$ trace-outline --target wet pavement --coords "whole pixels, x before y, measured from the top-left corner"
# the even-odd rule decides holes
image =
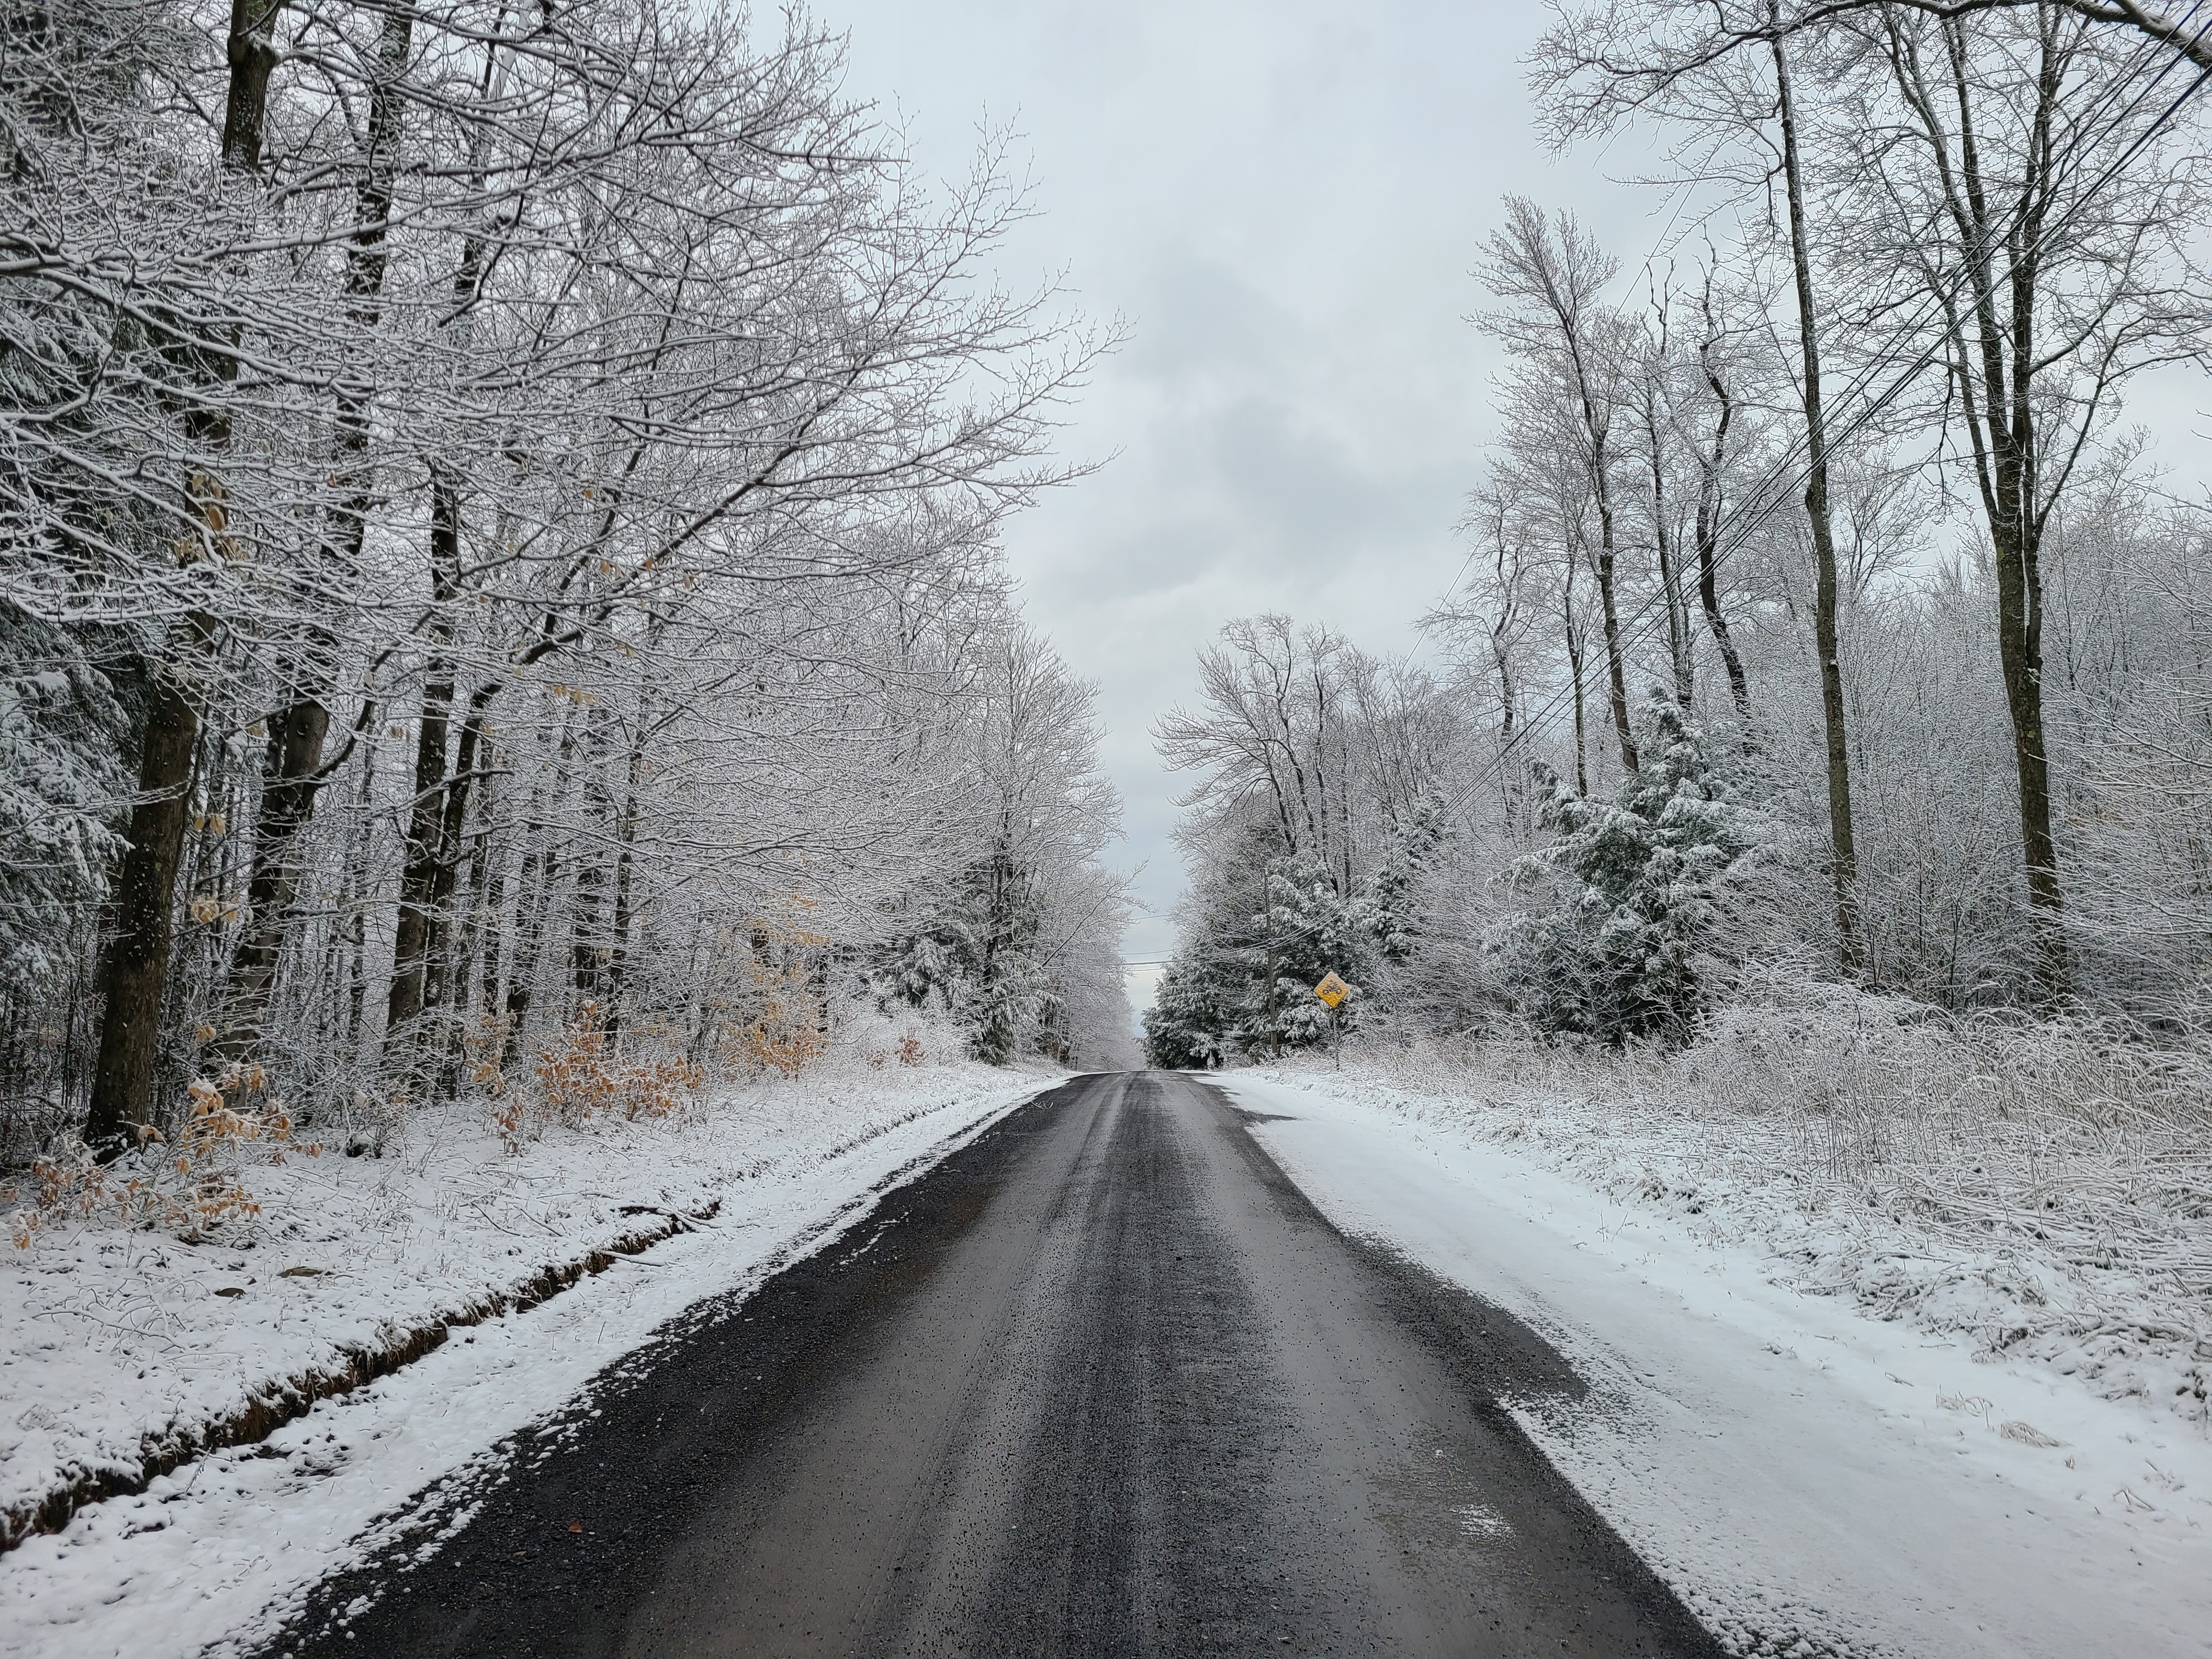
[[[1243,1115],[1203,1083],[1173,1073],[1081,1078],[1043,1095],[884,1203],[835,1247],[779,1274],[749,1297],[704,1306],[685,1330],[617,1366],[559,1419],[510,1444],[500,1471],[425,1502],[416,1530],[321,1589],[270,1655],[637,1656],[1356,1654],[1505,1656],[1718,1655],[1714,1640],[1534,1449],[1499,1401],[1573,1405],[1582,1384],[1542,1339],[1506,1314],[1328,1224],[1249,1136]]]

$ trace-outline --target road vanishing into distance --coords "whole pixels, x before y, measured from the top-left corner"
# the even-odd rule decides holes
[[[1716,1642],[1534,1448],[1499,1401],[1579,1394],[1568,1365],[1525,1325],[1397,1258],[1336,1231],[1267,1157],[1220,1092],[1176,1073],[1083,1077],[1043,1095],[903,1188],[836,1244],[613,1370],[563,1419],[513,1446],[506,1463],[367,1564],[323,1585],[270,1655],[701,1656],[834,1655],[1717,1655]]]

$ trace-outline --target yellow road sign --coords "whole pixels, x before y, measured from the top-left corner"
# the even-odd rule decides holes
[[[1329,1008],[1334,1009],[1344,1001],[1353,988],[1332,970],[1315,988],[1315,994]]]

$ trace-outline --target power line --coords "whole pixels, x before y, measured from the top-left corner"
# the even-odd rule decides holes
[[[1729,508],[1715,557],[1717,569],[1741,553],[1753,535],[1790,499],[1779,488],[1786,475],[1799,491],[1812,466],[1806,439],[1795,437],[1756,486]],[[2106,168],[2098,179],[2013,262],[2038,254],[2067,230],[2125,165],[2166,125],[2212,76],[2209,68],[2199,73]],[[2106,137],[2116,133],[2147,104],[2182,57],[2158,41],[2137,47],[2136,61],[2121,71],[2084,119],[2095,122],[2157,53],[2163,60],[2149,80],[2105,128]],[[1899,398],[1951,343],[1943,331],[1884,390],[1836,427],[1826,445],[1830,455]],[[1455,811],[1503,769],[1510,757],[1556,723],[1573,693],[1571,683],[1550,696],[1500,752],[1451,798],[1446,810]],[[1964,290],[1972,275],[1971,265],[1960,269],[1947,289],[1923,294],[1919,313],[1893,330],[1887,344],[1901,343],[1936,319],[1937,313]],[[1617,641],[1624,655],[1655,636],[1664,618],[1646,599]],[[1843,402],[1861,398],[1891,364],[1886,353],[1871,356],[1844,389]],[[1471,550],[1442,599],[1448,604],[1475,556]],[[2075,152],[2085,158],[2097,145],[2086,143]],[[2186,15],[2193,16],[2207,1],[2194,0]],[[1131,965],[1167,965],[1172,957]],[[2212,26],[2209,20],[2193,38],[2201,39]],[[1648,274],[1656,250],[1643,265]]]
[[[1801,470],[1797,453],[1807,441],[1796,438],[1741,506],[1730,510],[1739,521],[1729,526],[1727,543],[1715,554],[1716,568],[1741,550],[1787,498],[1776,489],[1785,472],[1795,471],[1799,486],[1812,470],[1808,448]],[[2051,224],[2014,261],[2036,255],[2064,230],[2128,161],[2162,129],[2212,76],[2208,68],[2168,104],[2057,221]],[[1503,768],[1513,750],[1527,747],[1532,736],[1557,720],[1575,691],[1571,684],[1555,693],[1522,726],[1510,743],[1451,799],[1447,810],[1456,811]],[[1829,453],[1896,400],[1949,343],[1948,336],[1924,349],[1886,391],[1849,419],[1828,441]],[[2157,41],[2137,48],[2140,60],[2157,52],[2166,58],[2148,83],[2115,118],[2106,132],[2114,132],[2146,102],[2173,67],[2186,59]],[[1924,295],[1922,313],[1892,331],[1891,341],[1901,341],[1934,320],[1934,313],[1962,292],[1972,272],[1963,267],[1948,293]],[[1654,636],[1661,622],[1647,599],[1632,622],[1642,623],[1634,633],[1620,636],[1614,647],[1623,652]],[[1887,363],[1877,356],[1844,393],[1847,399],[1862,394]],[[2100,102],[2107,102],[2138,72],[2134,67],[2119,76]],[[2205,0],[2194,0],[2185,18],[2201,9]],[[2202,38],[2212,26],[2209,19],[2191,40]]]

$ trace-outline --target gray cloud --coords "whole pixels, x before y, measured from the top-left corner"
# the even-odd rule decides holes
[[[1194,651],[1231,617],[1271,609],[1325,620],[1372,649],[1413,646],[1413,625],[1460,567],[1450,530],[1480,465],[1491,349],[1462,319],[1481,299],[1466,274],[1509,188],[1572,204],[1634,254],[1656,234],[1639,192],[1606,182],[1594,165],[1553,162],[1531,139],[1517,59],[1546,15],[1541,8],[1482,4],[1328,5],[1284,0],[1114,6],[830,0],[822,15],[853,29],[852,90],[908,112],[921,156],[939,173],[957,174],[981,118],[1012,119],[1032,152],[1042,216],[1023,228],[1001,260],[1009,282],[1066,269],[1088,310],[1130,318],[1134,333],[1072,413],[1066,452],[1112,462],[1018,520],[1008,544],[1032,617],[1101,689],[1110,727],[1104,758],[1127,803],[1127,861],[1148,866],[1139,891],[1164,913],[1182,884],[1170,836],[1181,781],[1159,769],[1146,732],[1160,713],[1193,691]],[[1171,938],[1164,916],[1132,932],[1131,955],[1161,955]]]

